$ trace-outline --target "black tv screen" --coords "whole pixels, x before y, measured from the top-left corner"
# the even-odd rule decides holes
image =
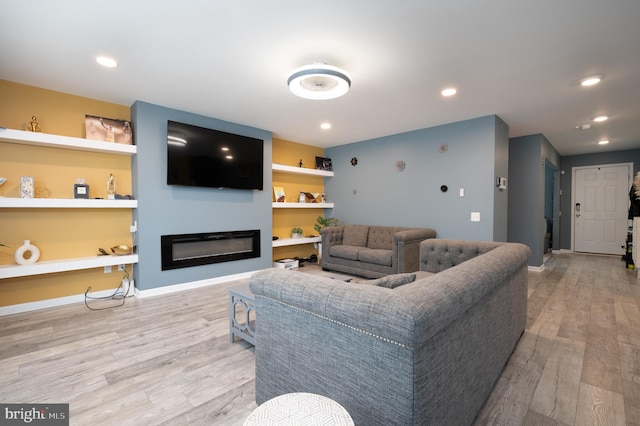
[[[167,145],[168,149],[167,180],[167,185],[178,185],[217,188],[263,190],[263,140],[172,121],[168,121],[168,132]]]

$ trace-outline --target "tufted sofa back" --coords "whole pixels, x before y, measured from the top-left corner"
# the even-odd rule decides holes
[[[440,272],[485,253],[505,243],[499,242],[489,242],[483,241],[479,242],[450,240],[429,239],[424,241],[420,244],[420,270],[435,273]]]
[[[373,249],[377,249],[392,250],[393,246],[394,238],[395,233],[402,230],[406,230],[411,228],[394,227],[384,226],[370,226],[369,231],[367,243],[367,247]]]

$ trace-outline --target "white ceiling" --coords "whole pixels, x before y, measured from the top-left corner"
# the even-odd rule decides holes
[[[301,0],[116,0],[106,1],[46,0],[3,0],[0,9],[0,78],[7,80],[126,105],[139,100],[268,130],[277,138],[326,147],[495,114],[508,123],[511,137],[543,133],[562,155],[569,155],[640,148],[640,0],[417,0],[325,0],[321,2]],[[297,67],[319,61],[343,68],[351,75],[352,89],[342,98],[323,101],[304,100],[289,93],[285,79]],[[605,74],[602,84],[589,88],[579,87],[578,80],[592,74]],[[100,54],[113,56],[120,64],[116,69],[105,69],[93,61]],[[610,120],[584,131],[574,128],[604,113]],[[440,90],[454,85],[459,91],[454,98],[442,98]],[[329,132],[318,127],[324,120],[333,123]],[[595,144],[602,137],[612,141],[605,147]]]

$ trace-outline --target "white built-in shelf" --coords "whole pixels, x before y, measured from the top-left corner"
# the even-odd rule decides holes
[[[121,200],[85,199],[67,199],[45,198],[10,198],[0,197],[0,208],[74,208],[85,209],[89,208],[104,209],[126,209],[137,208],[137,200],[129,200],[125,199]]]
[[[73,137],[17,130],[12,129],[0,128],[0,142],[56,148],[113,154],[130,156],[137,153],[137,146],[131,145],[99,141]]]
[[[321,242],[321,236],[316,237],[294,238],[279,239],[272,242],[272,247],[279,247],[297,245]]]
[[[96,256],[46,261],[40,261],[30,265],[0,265],[0,279],[20,277],[61,272],[95,268],[125,264],[133,264],[138,263],[138,254],[117,256],[116,255]]]
[[[334,171],[329,171],[321,170],[291,166],[279,164],[272,164],[272,170],[278,172],[290,173],[295,174],[300,174],[316,176],[330,177],[334,176]]]
[[[334,203],[307,203],[285,202],[273,202],[272,205],[273,208],[330,208],[330,209],[334,208]]]

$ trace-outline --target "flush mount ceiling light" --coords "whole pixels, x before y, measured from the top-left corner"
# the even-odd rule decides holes
[[[113,68],[117,67],[118,64],[116,60],[112,58],[104,56],[100,56],[96,57],[96,62],[104,67]]]
[[[339,68],[322,63],[314,63],[294,70],[287,80],[287,83],[291,92],[298,96],[306,99],[319,100],[323,100],[336,98],[346,94],[350,87],[351,81],[347,74]]]
[[[604,145],[609,144],[610,141],[608,140],[601,140],[597,142],[599,143],[597,144]]]
[[[581,86],[587,87],[595,85],[599,83],[600,83],[604,76],[600,75],[594,75],[585,78],[580,81]]]
[[[326,122],[322,122],[324,123],[321,123],[320,128],[321,126],[321,129],[325,130],[329,130],[331,127],[331,123]]]
[[[604,115],[600,115],[602,116],[598,116],[593,119],[594,122],[603,122],[607,120],[608,120],[608,116]]]

